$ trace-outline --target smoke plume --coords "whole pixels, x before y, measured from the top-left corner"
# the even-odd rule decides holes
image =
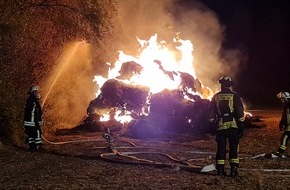
[[[168,42],[174,37],[178,36],[182,39],[187,40],[185,39],[191,40],[194,46],[193,56],[194,54],[194,66],[197,77],[205,85],[213,89],[217,88],[217,79],[222,75],[228,75],[232,77],[236,76],[236,70],[239,66],[239,52],[235,50],[228,50],[222,49],[224,31],[224,27],[220,23],[215,13],[204,5],[196,1],[187,4],[177,0],[123,0],[119,2],[118,17],[118,21],[120,25],[119,31],[117,32],[121,45],[121,50],[132,54],[137,53],[137,42],[136,37],[146,40],[151,36],[157,33],[160,41],[164,40]]]

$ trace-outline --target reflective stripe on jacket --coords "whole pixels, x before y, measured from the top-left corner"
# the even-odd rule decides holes
[[[24,125],[27,126],[31,126],[42,125],[43,121],[42,120],[42,110],[39,101],[32,95],[31,95],[27,98],[26,102],[24,116]]]
[[[245,120],[244,116],[244,112],[243,105],[239,96],[228,88],[226,88],[214,95],[210,104],[209,113],[209,118],[212,123],[216,120],[218,128],[218,130],[222,130],[230,128],[238,128],[237,123],[238,122],[242,122]]]

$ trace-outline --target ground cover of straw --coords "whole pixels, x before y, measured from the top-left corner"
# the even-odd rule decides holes
[[[252,111],[253,114],[262,118],[264,128],[248,128],[240,143],[240,169],[238,178],[216,176],[215,171],[203,174],[180,167],[171,159],[164,155],[169,155],[181,161],[189,161],[192,165],[201,166],[214,163],[214,154],[216,146],[214,136],[206,135],[171,135],[165,138],[147,139],[134,139],[122,136],[117,137],[113,143],[118,152],[143,152],[143,154],[133,154],[138,158],[160,163],[172,163],[172,165],[160,165],[131,163],[137,159],[119,156],[106,156],[116,161],[111,162],[100,157],[101,153],[110,153],[107,141],[103,138],[101,133],[83,133],[56,136],[46,135],[48,141],[44,141],[44,152],[34,153],[26,151],[25,146],[17,146],[10,144],[5,140],[0,140],[0,189],[267,189],[287,189],[290,185],[290,172],[286,170],[290,168],[290,159],[275,159],[263,158],[254,159],[250,157],[260,154],[275,151],[278,146],[281,133],[278,128],[278,124],[280,117],[280,110],[264,111]]]

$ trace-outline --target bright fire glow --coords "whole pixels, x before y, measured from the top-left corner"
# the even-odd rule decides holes
[[[119,122],[124,124],[125,123],[129,123],[133,118],[129,115],[132,114],[128,111],[125,111],[125,113],[121,113],[123,112],[120,110],[116,111],[116,112],[114,116],[114,119]],[[100,121],[109,121],[111,118],[110,113],[109,115],[109,111],[108,113],[102,115],[100,119]]]
[[[140,45],[140,52],[139,56],[135,57],[126,54],[122,51],[119,51],[119,56],[117,61],[113,65],[107,63],[110,67],[107,78],[100,76],[95,76],[94,80],[100,88],[108,79],[116,79],[131,85],[141,85],[149,88],[151,93],[157,93],[167,89],[171,90],[180,88],[181,84],[181,78],[180,73],[186,73],[190,75],[195,79],[197,79],[193,65],[194,58],[193,55],[193,45],[190,40],[185,40],[174,38],[173,41],[178,46],[174,47],[168,45],[163,41],[158,43],[157,38],[157,33],[148,40],[149,41],[137,39]],[[121,70],[122,64],[131,61],[138,63],[142,67],[142,71],[140,73],[136,73],[129,79],[125,80],[117,79],[120,74],[119,71]],[[202,85],[202,92],[194,91],[191,87],[186,88],[186,92],[194,95],[198,95],[203,98],[212,98],[213,93],[210,89]],[[118,120],[127,121],[131,119],[123,116],[128,116],[127,114],[123,115],[121,120],[120,118],[120,113],[115,113],[115,119],[118,118]],[[108,116],[103,115],[102,120],[104,121],[108,119]],[[100,89],[96,94],[96,95],[100,95]]]
[[[130,80],[122,81],[127,84],[136,85],[140,85],[145,86],[150,88],[150,92],[155,93],[160,92],[165,89],[178,89],[180,84],[181,80],[179,72],[188,73],[196,79],[195,71],[193,65],[194,58],[192,54],[193,50],[193,46],[190,40],[173,39],[173,41],[180,45],[171,50],[166,46],[166,42],[157,43],[157,35],[153,35],[148,41],[137,39],[140,44],[140,54],[137,58],[126,54],[120,50],[118,59],[115,63],[113,68],[108,71],[108,79],[101,76],[95,76],[94,80],[100,87],[109,79],[113,79],[119,76],[122,64],[130,61],[134,61],[142,66],[143,68],[142,72],[133,76]],[[173,79],[167,74],[163,71],[170,73],[174,72]],[[154,61],[157,60],[161,62],[161,66]],[[178,54],[181,54],[179,61],[178,58]],[[205,96],[206,99],[212,94]],[[107,64],[111,65],[110,63]],[[96,93],[99,94],[100,92]],[[203,94],[200,95],[204,96]],[[163,70],[161,68],[162,66]]]

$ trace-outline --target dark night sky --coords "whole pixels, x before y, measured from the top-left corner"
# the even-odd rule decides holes
[[[225,27],[225,40],[223,44],[224,48],[238,48],[246,57],[246,67],[241,71],[241,75],[236,80],[234,90],[238,92],[245,100],[253,105],[264,106],[279,106],[280,104],[275,95],[280,91],[290,91],[290,15],[290,1],[284,0],[285,1],[275,0],[270,1],[264,0],[199,0],[202,2],[216,13],[220,21]]]

